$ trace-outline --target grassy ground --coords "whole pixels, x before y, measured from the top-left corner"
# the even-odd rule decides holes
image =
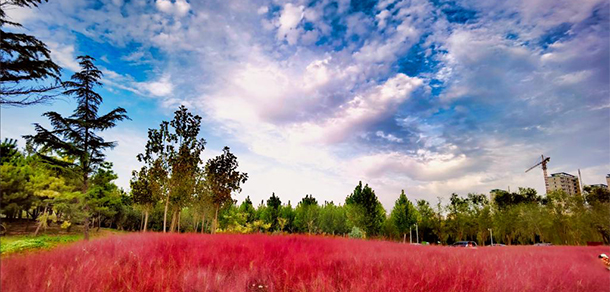
[[[83,239],[83,234],[81,233],[62,234],[42,235],[35,237],[32,235],[12,235],[0,237],[0,255],[5,256],[10,254],[45,249],[50,249],[59,245],[66,244],[81,240]],[[107,229],[102,229],[98,232],[92,231],[90,234],[91,237],[100,237],[116,233],[119,231]]]
[[[48,249],[56,246],[62,244],[74,242],[82,239],[83,235],[70,234],[68,235],[43,235],[35,237],[30,235],[7,236],[0,238],[0,254],[3,256],[13,253],[42,249]]]

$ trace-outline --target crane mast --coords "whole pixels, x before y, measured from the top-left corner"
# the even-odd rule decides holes
[[[541,155],[541,161],[536,164],[525,171],[526,173],[528,172],[539,165],[541,165],[541,167],[543,171],[544,180],[545,184],[545,190],[548,195],[549,191],[549,187],[547,171],[547,164],[550,160],[550,157],[544,157],[544,155]]]
[[[551,191],[549,191],[549,186],[547,170],[547,161],[551,160],[550,159],[550,156],[546,161],[544,155],[541,155],[542,161],[541,165],[542,167],[544,177],[545,187],[546,194],[547,194]]]

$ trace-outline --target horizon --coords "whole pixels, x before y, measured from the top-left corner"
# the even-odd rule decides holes
[[[295,203],[310,193],[320,202],[331,201],[342,203],[360,181],[371,186],[388,212],[403,188],[410,199],[434,202],[437,197],[448,198],[451,194],[488,193],[493,189],[529,187],[544,195],[544,182],[539,168],[523,172],[538,162],[540,155],[550,156],[549,174],[565,172],[577,176],[580,168],[585,185],[604,183],[610,168],[610,93],[608,15],[610,5],[605,1],[589,1],[574,3],[504,4],[413,1],[409,3],[365,2],[361,4],[293,1],[289,3],[225,1],[210,3],[161,0],[149,2],[95,1],[45,2],[37,9],[12,9],[6,14],[50,47],[54,61],[63,67],[62,80],[67,80],[79,68],[75,56],[92,55],[105,75],[99,92],[105,98],[100,110],[123,106],[131,118],[101,135],[120,144],[107,154],[119,176],[116,184],[128,190],[131,171],[140,168],[135,155],[144,151],[148,128],[156,128],[162,120],[169,120],[180,104],[202,117],[202,136],[207,142],[204,159],[216,156],[228,145],[239,160],[241,170],[251,175],[236,198],[241,202],[248,195],[254,204],[269,198],[273,192],[283,200]],[[41,114],[52,109],[66,115],[74,109],[74,101],[62,97],[50,105],[2,109],[2,138],[14,138],[23,146],[21,135],[34,133],[33,123],[49,124]]]

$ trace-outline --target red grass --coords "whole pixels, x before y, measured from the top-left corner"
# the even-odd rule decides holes
[[[474,249],[428,246],[413,246],[388,242],[300,236],[155,234],[151,233],[120,236],[80,243],[40,253],[14,256],[1,260],[1,291],[250,291],[457,291],[588,291],[610,291],[610,274],[596,256],[601,253],[609,253],[608,247],[483,247]]]

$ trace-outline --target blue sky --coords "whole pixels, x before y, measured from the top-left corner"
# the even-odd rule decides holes
[[[203,136],[208,142],[205,159],[218,155],[225,144],[233,149],[250,178],[238,200],[248,195],[257,202],[275,192],[285,201],[296,202],[306,194],[313,194],[320,201],[342,202],[360,180],[370,184],[388,209],[403,188],[411,199],[426,199],[434,203],[437,197],[447,197],[452,193],[487,192],[495,188],[529,186],[543,192],[542,171],[523,172],[542,154],[551,156],[550,171],[574,173],[581,169],[585,184],[602,183],[610,168],[610,97],[609,5],[607,1],[422,1],[190,1],[180,0],[120,1],[52,0],[36,9],[12,9],[8,15],[48,45],[66,80],[78,67],[75,57],[86,53],[96,58],[105,75],[100,93],[104,96],[103,112],[117,106],[125,107],[132,119],[102,134],[120,145],[107,154],[120,176],[117,184],[127,188],[131,170],[140,167],[135,157],[145,147],[147,129],[169,119],[181,103],[203,117]],[[46,123],[41,114],[52,109],[68,115],[75,105],[67,98],[50,105],[2,109],[2,137],[17,137],[33,132],[32,122]]]

